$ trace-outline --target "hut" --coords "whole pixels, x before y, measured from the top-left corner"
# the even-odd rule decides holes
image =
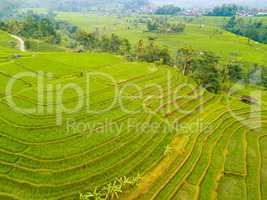
[[[249,104],[257,104],[258,100],[257,102],[257,99],[250,96],[243,96],[239,99],[243,102]]]

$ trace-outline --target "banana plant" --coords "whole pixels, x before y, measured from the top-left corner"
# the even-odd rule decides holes
[[[115,179],[123,186],[121,187],[128,185],[132,185],[132,181],[131,178],[129,178],[125,176]]]
[[[105,200],[110,200],[119,199],[119,196],[122,192],[122,185],[118,182],[116,180],[112,183],[107,184],[109,185],[104,186],[103,191],[104,191],[106,196],[105,195]]]
[[[142,180],[142,177],[138,172],[137,176],[131,178],[131,180],[132,184],[130,185],[135,186]]]
[[[90,199],[95,200],[103,200],[105,199],[104,196],[103,192],[96,187],[94,190],[95,191],[89,192],[88,192],[85,194],[80,194],[80,200],[92,200]]]

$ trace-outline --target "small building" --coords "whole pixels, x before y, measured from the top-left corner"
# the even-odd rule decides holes
[[[249,104],[257,104],[258,103],[257,99],[250,96],[243,96],[239,99],[243,102]]]

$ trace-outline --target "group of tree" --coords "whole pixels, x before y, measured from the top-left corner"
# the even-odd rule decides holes
[[[223,4],[225,5],[215,7],[213,10],[207,13],[208,16],[234,16],[236,15],[238,11],[242,10],[243,8],[234,4]]]
[[[219,66],[219,59],[217,56],[210,52],[203,52],[199,53],[194,50],[195,49],[189,48],[182,48],[177,50],[177,52],[175,60],[175,66],[179,68],[183,75],[187,75],[193,78],[197,83],[205,88],[209,91],[215,93],[217,93],[220,89],[221,78],[219,69],[218,64]]]
[[[244,36],[256,41],[267,44],[267,25],[260,21],[247,20],[242,18],[240,18],[233,16],[225,26],[225,28],[226,30],[239,35]]]
[[[118,36],[114,34],[111,34],[111,36],[104,35],[100,35],[100,34],[96,32],[90,33],[83,31],[79,31],[76,35],[75,39],[76,39],[78,47],[82,49],[79,50],[85,51],[83,50],[97,51],[101,51],[108,52],[116,54],[127,55],[130,53],[131,49],[132,48],[130,43],[127,39],[123,39]]]
[[[230,61],[229,63],[223,64],[219,62],[219,57],[210,52],[205,52],[197,53],[194,49],[190,48],[182,48],[178,49],[174,64],[183,74],[191,77],[200,85],[201,85],[209,91],[216,93],[222,88],[229,89],[228,87],[233,83],[239,82],[245,84],[249,84],[261,86],[267,89],[267,71],[266,66],[259,65],[255,64],[251,64],[246,66],[238,61]]]
[[[181,14],[182,10],[181,8],[173,5],[164,5],[164,6],[157,8],[155,12],[153,12],[157,15],[165,15],[176,16]]]
[[[186,27],[186,25],[181,23],[169,23],[167,18],[163,17],[154,17],[147,21],[147,29],[149,32],[164,33],[179,33],[184,31]]]
[[[76,35],[76,49],[79,51],[85,51],[90,50],[88,51],[103,52],[109,52],[114,54],[121,55],[125,56],[128,60],[133,61],[140,61],[154,63],[158,63],[172,66],[173,60],[167,48],[161,48],[155,45],[154,41],[151,41],[146,44],[143,40],[140,40],[136,46],[132,46],[130,42],[126,39],[122,38],[115,34],[107,35],[102,35],[96,32],[89,33],[84,31],[79,31]]]
[[[255,64],[252,65],[248,67],[248,70],[244,70],[243,65],[239,63],[233,63],[229,65],[228,64],[227,70],[228,68],[228,76],[230,80],[237,81],[241,81],[247,84],[262,86],[267,89],[267,71],[266,66]]]
[[[257,85],[262,86],[267,89],[267,71],[266,66],[261,66],[256,64],[251,67],[246,75],[246,77],[245,81],[249,84]]]
[[[19,36],[26,38],[36,39],[43,40],[46,42],[54,44],[60,44],[61,40],[61,36],[63,32],[67,34],[69,36],[73,35],[77,32],[78,28],[75,26],[62,22],[56,21],[54,15],[50,13],[46,15],[39,15],[31,13],[29,14],[28,12],[28,14],[17,19],[11,19],[4,22],[0,22],[0,29]]]
[[[129,58],[131,60],[135,60],[153,63],[160,64],[162,64],[172,66],[173,62],[173,60],[168,49],[166,48],[161,48],[157,46],[154,42],[155,41],[149,41],[148,44],[144,44],[146,43],[142,40],[141,39],[138,43],[137,47],[133,49],[132,53]]]

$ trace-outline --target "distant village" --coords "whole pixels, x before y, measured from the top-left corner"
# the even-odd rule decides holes
[[[238,11],[236,15],[239,16],[267,16],[267,8],[261,9],[253,8],[248,8]],[[192,8],[190,9],[183,9],[180,14],[180,15],[185,16],[199,16],[208,15],[206,14],[212,10],[213,9],[197,8]],[[140,13],[155,13],[153,12],[157,9],[155,7],[151,6],[149,7],[144,7],[140,9],[139,10]],[[132,11],[132,13],[136,12],[136,10],[134,11]]]
[[[111,15],[115,13],[119,15],[134,15],[138,13],[139,14],[146,14],[151,13],[149,14],[155,13],[159,6],[156,5],[152,3],[151,4],[149,0],[145,1],[146,0],[143,1],[147,3],[139,4],[131,4],[129,5],[124,3],[124,4],[120,3],[118,4],[114,7],[109,6],[109,5],[105,6],[97,7],[99,6],[93,7],[89,8],[91,9],[85,9],[87,10],[95,12],[105,13],[107,15]],[[267,8],[256,8],[240,7],[236,6],[239,8],[236,14],[238,16],[267,16]],[[186,8],[180,10],[178,15],[185,16],[202,16],[207,15],[215,8],[206,9],[208,8],[198,8],[194,7],[196,8],[190,8],[184,9]],[[177,8],[180,8],[175,5],[170,5],[168,6],[173,6]]]
[[[237,12],[236,16],[267,16],[267,8],[263,9],[245,9]],[[190,9],[184,9],[181,14],[181,15],[188,16],[202,16],[207,14],[210,10],[210,9],[197,8],[194,8]]]

